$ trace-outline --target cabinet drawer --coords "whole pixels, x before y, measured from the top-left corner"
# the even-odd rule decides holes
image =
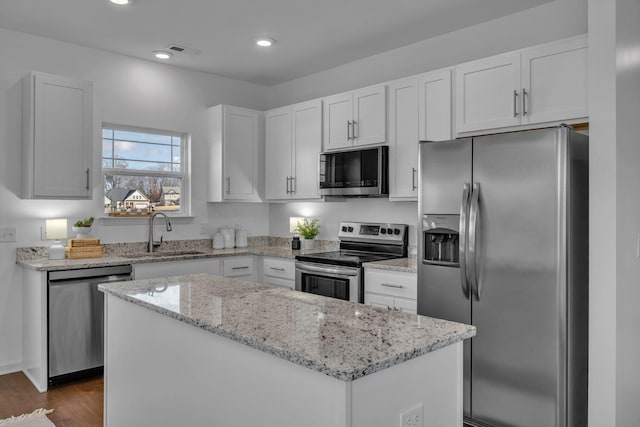
[[[281,278],[289,280],[295,280],[295,265],[293,261],[289,260],[273,258],[264,258],[263,269],[263,275],[265,276]]]
[[[413,273],[400,272],[372,271],[365,269],[365,292],[373,292],[386,295],[394,296],[416,300],[417,298],[417,275]]]
[[[253,257],[238,257],[236,258],[231,258],[223,260],[223,273],[224,277],[228,277],[245,276],[252,275],[254,271],[254,264]]]
[[[295,287],[295,281],[274,277],[264,277],[263,282],[263,284],[271,286],[282,287],[292,289],[296,288]]]

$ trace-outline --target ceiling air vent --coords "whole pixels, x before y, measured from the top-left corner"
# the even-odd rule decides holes
[[[198,55],[202,52],[201,51],[196,49],[186,47],[173,44],[167,47],[168,50],[177,53],[185,54],[190,55]]]

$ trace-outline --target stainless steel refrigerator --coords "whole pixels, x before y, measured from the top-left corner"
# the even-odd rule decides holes
[[[588,285],[588,138],[566,126],[552,128],[460,139],[444,142],[419,142],[421,187],[419,191],[418,314],[472,324],[477,327],[477,336],[464,342],[464,399],[465,423],[474,426],[569,427],[587,424]]]

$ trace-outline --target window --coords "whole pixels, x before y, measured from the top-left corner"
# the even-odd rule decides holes
[[[158,211],[188,214],[186,155],[187,134],[144,129],[139,129],[120,126],[103,125],[102,134],[102,161],[104,181],[104,204],[105,212],[113,215],[127,213],[142,213],[152,211]]]

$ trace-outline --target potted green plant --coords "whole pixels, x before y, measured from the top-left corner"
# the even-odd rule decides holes
[[[318,235],[320,226],[318,224],[319,220],[314,218],[310,222],[308,219],[304,219],[304,223],[298,222],[295,231],[300,234],[303,239],[303,249],[312,249],[315,245],[315,237]]]
[[[89,234],[92,230],[92,225],[94,221],[94,217],[89,217],[75,222],[72,227],[72,231],[75,233],[77,238],[87,238]]]

